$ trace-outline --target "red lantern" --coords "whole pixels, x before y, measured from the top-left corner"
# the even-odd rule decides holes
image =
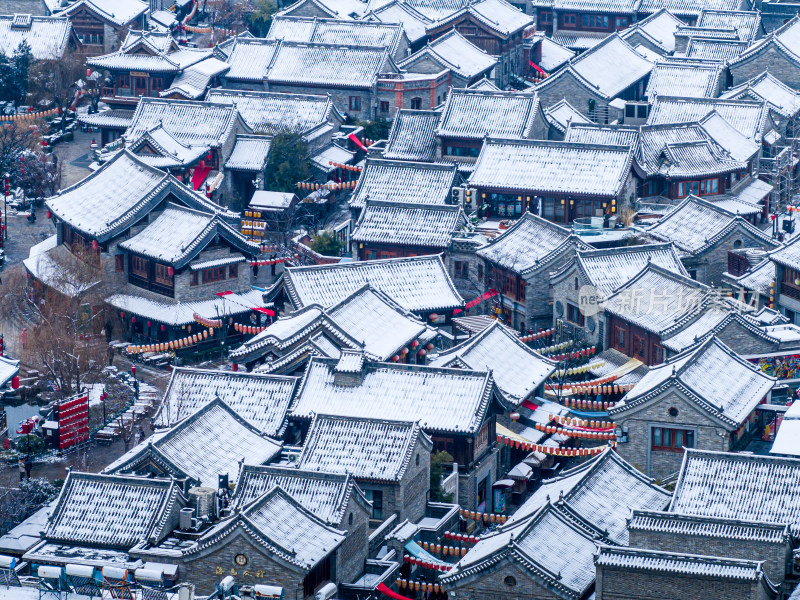
[[[97,250],[99,246],[97,240],[92,240],[92,248],[95,250]]]
[[[165,331],[165,326],[163,323],[160,327],[160,329],[162,332]]]
[[[150,328],[151,326],[151,321],[147,321],[147,327]]]
[[[238,372],[238,363],[232,363],[232,369],[234,372]]]
[[[174,276],[174,269],[171,265],[168,269],[169,276]]]
[[[51,219],[52,218],[52,214],[50,210],[48,208],[46,212],[46,217],[47,219]]]
[[[12,378],[11,385],[12,389],[16,390],[19,389],[20,385],[20,380],[18,375],[17,375]]]
[[[135,323],[136,322],[136,318],[137,317],[133,316],[131,318],[131,323]]]
[[[136,365],[132,365],[131,368],[131,372],[134,377],[135,377],[136,373]]]

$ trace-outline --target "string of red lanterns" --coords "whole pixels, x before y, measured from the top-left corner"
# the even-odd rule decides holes
[[[396,580],[399,589],[404,589],[408,588],[408,590],[417,592],[421,591],[425,593],[436,593],[443,592],[444,588],[438,583],[429,583],[417,581],[412,581],[400,578]]]
[[[499,515],[492,513],[479,512],[466,510],[467,509],[460,509],[459,513],[462,518],[475,521],[482,521],[485,523],[495,523],[504,524],[508,517],[504,515]],[[502,436],[498,435],[498,443]],[[477,539],[473,535],[473,540],[477,541]]]
[[[261,332],[267,328],[265,327],[260,327],[244,325],[238,323],[234,323],[233,326],[236,331],[243,334],[251,335],[255,335]]]
[[[51,110],[11,115],[0,116],[0,121],[7,122],[20,120],[24,121],[35,120],[59,114],[58,109],[49,109]]]
[[[218,328],[222,327],[222,321],[218,319],[210,319],[202,316],[196,313],[193,313],[193,317],[195,321],[204,326],[210,328]]]
[[[531,334],[526,336],[521,336],[520,341],[524,342],[537,341],[546,337],[550,337],[555,333],[555,329],[550,329],[542,331],[535,334]]]
[[[356,185],[357,181],[348,181],[350,182],[331,183],[319,184],[321,183],[302,182],[298,182],[297,187],[302,190],[311,191],[325,190],[336,191],[348,189],[354,189]]]
[[[606,450],[607,446],[602,446],[591,448],[564,448],[540,445],[509,438],[501,435],[497,435],[497,442],[513,448],[520,449],[530,452],[537,452],[549,455],[563,457],[585,457],[594,456]],[[612,448],[616,446],[616,442],[611,439],[610,444]]]
[[[612,432],[607,432],[588,430],[567,429],[551,425],[546,425],[537,423],[534,427],[538,430],[550,434],[557,434],[575,438],[599,441],[603,441],[616,440],[616,435]]]
[[[461,543],[469,543],[473,544],[480,540],[477,536],[465,534],[454,532],[449,532],[447,531],[443,533],[443,538],[447,540],[452,540]],[[460,514],[467,511],[460,509]]]
[[[173,341],[139,345],[131,345],[126,348],[127,354],[138,354],[148,352],[162,352],[173,351],[189,347],[197,344],[213,336],[213,329],[209,328],[201,333],[195,334]]]
[[[568,417],[560,415],[550,415],[550,420],[562,425],[573,428],[580,429],[603,431],[613,431],[616,427],[616,423],[611,421],[581,419],[574,417]]]
[[[555,384],[546,384],[546,389],[554,390],[560,387],[570,393],[575,394],[590,393],[594,394],[603,393],[601,388],[608,387],[613,391],[613,382],[621,376],[618,375],[611,375],[585,382],[568,382],[561,385]]]
[[[454,565],[451,565],[433,562],[415,557],[410,555],[404,555],[403,560],[408,564],[421,567],[427,569],[446,572],[452,569]],[[464,548],[462,556],[466,554],[466,548]]]
[[[355,172],[359,172],[359,173],[363,171],[363,167],[356,166],[352,165],[348,165],[336,162],[331,160],[328,165],[333,167],[348,171]]]

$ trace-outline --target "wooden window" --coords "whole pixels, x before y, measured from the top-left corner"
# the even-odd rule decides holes
[[[229,264],[228,275],[229,279],[234,279],[238,278],[238,264],[231,264],[230,266]]]
[[[148,277],[148,271],[149,261],[141,256],[133,255],[131,257],[131,273],[139,277],[147,279]]]
[[[364,492],[366,497],[372,504],[372,509],[370,517],[372,519],[379,520],[383,520],[383,496],[382,491],[365,489]]]
[[[469,263],[466,261],[454,261],[454,276],[457,278],[465,279],[469,277]]]
[[[566,27],[575,27],[577,22],[577,18],[575,14],[564,14],[562,18],[562,25]]]
[[[519,299],[520,301],[524,301],[526,296],[526,289],[527,285],[526,281],[522,280],[520,282]]]
[[[422,99],[418,97],[416,97],[411,99],[411,109],[413,109],[418,110],[422,108]]]
[[[380,104],[380,111],[386,113],[384,112],[389,112],[390,108],[389,102],[387,101],[381,101]]]
[[[479,263],[477,267],[477,273],[478,281],[483,282],[484,278],[484,273],[483,264]]]
[[[198,284],[199,276],[198,278],[198,273],[199,272],[195,271],[191,273],[190,282],[190,286],[197,286]]]
[[[646,357],[646,340],[645,336],[634,334],[633,337],[633,349],[634,357],[635,357],[643,361]]]
[[[614,335],[616,346],[620,349],[624,350],[626,347],[625,328],[621,326],[615,326],[614,331]]]
[[[660,345],[655,342],[652,347],[653,364],[659,364],[664,362],[665,358],[665,352],[664,348]]]
[[[615,24],[616,28],[624,28],[628,26],[628,19],[625,17],[616,17]]]
[[[162,77],[153,77],[151,78],[152,90],[155,91],[163,91],[164,81]]]
[[[567,320],[570,322],[583,327],[585,323],[585,317],[578,307],[570,303],[567,303]]]
[[[553,16],[552,12],[542,12],[540,15],[540,22],[543,24],[552,24],[553,20]]]
[[[684,447],[694,448],[694,431],[690,430],[677,429],[662,427],[654,427],[651,431],[651,448],[654,450],[661,450],[678,452],[682,452]]]
[[[361,111],[361,96],[349,96],[349,110],[354,111]]]
[[[118,254],[120,255],[115,255],[115,268],[116,272],[124,272],[124,262],[125,255],[123,254]]]
[[[203,284],[219,281],[222,281],[226,279],[226,269],[223,265],[222,267],[218,267],[206,269],[202,270],[202,280]]]
[[[155,281],[160,284],[169,286],[173,286],[173,278],[169,271],[170,266],[163,264],[159,263],[155,263]]]

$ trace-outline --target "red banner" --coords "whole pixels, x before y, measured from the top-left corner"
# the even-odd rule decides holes
[[[486,300],[498,295],[498,291],[494,289],[490,289],[490,290],[484,293],[480,296],[466,303],[465,307],[463,310],[467,310]],[[458,314],[464,311],[461,309],[455,309],[453,314]]]
[[[366,152],[367,148],[355,134],[350,134],[348,137],[352,142],[356,144],[359,148]]]
[[[546,75],[546,72],[537,65],[532,61],[529,61],[529,66],[538,72],[543,75]]]
[[[69,447],[77,443],[88,440],[89,436],[88,419],[89,421],[89,409],[88,396],[81,396],[58,403],[58,420],[59,448],[62,449]]]

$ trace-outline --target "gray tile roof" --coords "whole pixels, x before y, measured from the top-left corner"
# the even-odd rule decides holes
[[[405,161],[393,161],[368,158],[349,201],[351,208],[364,208],[366,200],[385,202],[405,202],[415,204],[444,205],[450,201],[451,190],[457,183],[457,166],[453,163],[439,164]]]
[[[325,19],[310,17],[276,15],[273,19],[266,39],[300,42],[306,42],[389,48],[392,55],[396,54],[404,36],[404,30],[400,24],[363,21],[354,21],[350,19]]]
[[[276,436],[283,432],[285,415],[294,392],[297,378],[273,375],[262,375],[250,373],[182,368],[175,368],[172,373],[164,398],[154,417],[154,426],[159,427],[169,427],[190,416],[219,397],[242,418],[266,435]]]
[[[328,414],[346,417],[416,421],[426,432],[475,433],[482,426],[492,401],[494,385],[491,374],[460,369],[446,369],[389,363],[365,363],[363,367],[363,379],[359,385],[338,385],[334,379],[337,360],[312,358],[307,368],[290,412],[295,419],[310,419],[316,414]],[[375,402],[379,395],[382,401]]]
[[[731,540],[754,541],[776,544],[782,544],[787,542],[789,535],[789,530],[787,524],[776,524],[762,523],[714,517],[700,517],[667,512],[634,510],[627,529],[648,532],[656,532],[679,536],[687,535]]]
[[[740,100],[731,100],[708,98],[690,98],[666,96],[659,96],[652,105],[647,124],[652,125],[679,123],[689,123],[698,121],[714,110],[737,130],[752,140],[759,143],[764,132],[767,116],[767,106],[765,102],[760,102]]]
[[[696,37],[692,37],[687,45],[686,54],[687,58],[719,61],[725,63],[739,56],[747,47],[747,43],[739,41],[707,38]]]
[[[455,138],[480,140],[486,137],[523,138],[530,137],[540,107],[538,95],[530,92],[496,92],[466,89],[457,89],[450,92],[444,106],[439,126],[436,132],[438,136]]]
[[[728,518],[759,522],[788,524],[794,536],[800,531],[800,489],[796,484],[800,475],[800,460],[747,454],[705,451],[686,448],[679,477],[669,511],[701,517]]]
[[[241,135],[237,137],[232,153],[225,164],[224,168],[258,173],[262,173],[266,166],[271,145],[272,138],[267,136]]]
[[[716,64],[710,65],[687,64],[672,62],[656,63],[651,73],[645,93],[646,97],[651,99],[661,95],[667,95],[679,89],[684,97],[713,97],[717,94],[721,72],[721,65]]]
[[[389,135],[383,157],[390,160],[404,160],[430,162],[436,158],[436,144],[435,131],[438,125],[440,116],[438,112],[399,109],[395,117]]]
[[[422,57],[430,57],[464,78],[471,79],[488,72],[497,65],[498,59],[473,44],[454,29],[453,30],[435,39],[417,52],[398,63],[399,68],[413,71],[413,64]]]
[[[715,337],[711,336],[702,343],[671,358],[661,365],[651,368],[647,375],[611,409],[610,414],[622,415],[660,395],[672,387],[678,388],[714,419],[719,420],[731,430],[738,428],[750,415],[758,404],[765,399],[775,385],[775,379],[761,371],[757,366],[741,358]],[[714,377],[709,377],[708,373],[714,373]]]
[[[350,238],[355,242],[366,242],[443,249],[449,246],[454,233],[464,228],[466,222],[466,218],[460,206],[448,205],[414,204],[403,202],[381,202],[368,200],[355,226]]]
[[[661,9],[666,9],[674,15],[681,17],[699,17],[700,13],[705,9],[724,10],[740,10],[743,4],[742,0],[642,0],[638,9],[639,14],[648,14],[656,12]]]
[[[591,84],[602,94],[608,97],[613,98],[635,83],[647,76],[653,68],[653,64],[630,46],[620,35],[615,33],[611,35],[592,48],[571,61],[570,65],[574,71]]]
[[[162,479],[146,479],[134,477],[71,472],[66,479],[45,533],[45,538],[49,541],[75,543],[127,550],[143,540],[158,540],[168,533],[165,529],[170,516],[184,505],[185,499],[174,481]]]
[[[469,182],[471,186],[523,192],[534,194],[576,194],[594,196],[615,197],[620,193],[629,176],[633,155],[629,148],[620,146],[608,146],[534,140],[508,140],[488,138],[484,143]],[[572,173],[569,178],[564,178],[564,173]]]
[[[0,15],[0,55],[11,58],[18,47],[23,41],[28,44],[33,58],[37,60],[49,60],[61,58],[66,51],[72,30],[70,21],[65,17],[48,17],[25,15]]]
[[[430,440],[415,422],[341,417],[317,414],[314,418],[307,434],[302,452],[298,460],[298,468],[302,469],[351,475],[357,479],[398,483],[402,480],[413,457],[414,450],[420,441],[424,452],[432,447]]]
[[[477,371],[491,371],[499,390],[509,405],[518,406],[522,401],[530,398],[555,370],[556,363],[541,355],[519,340],[516,334],[497,321],[493,321],[489,326],[456,346],[444,351],[430,361],[431,366],[465,368]]]
[[[755,100],[763,100],[767,102],[772,110],[787,118],[795,116],[800,110],[800,93],[786,85],[766,71],[765,72],[746,82],[731,88],[722,94],[722,98],[740,99],[749,97]]]

